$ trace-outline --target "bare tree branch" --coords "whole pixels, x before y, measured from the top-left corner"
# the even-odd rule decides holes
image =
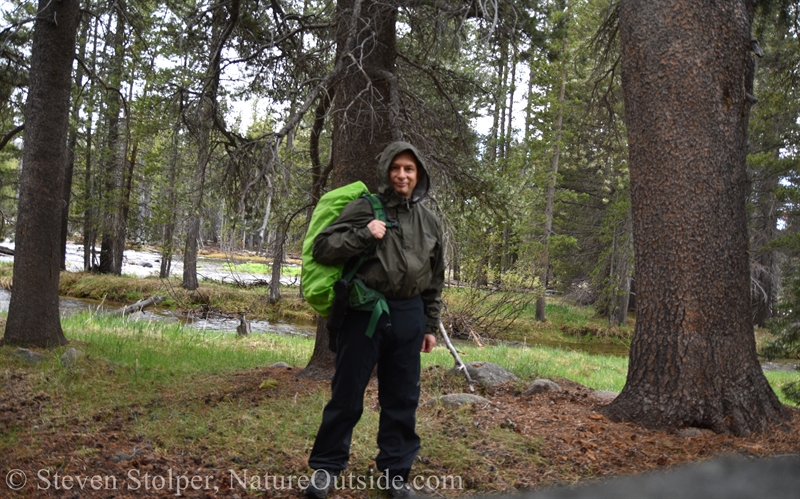
[[[9,131],[0,141],[0,152],[12,138],[24,130],[24,123]]]
[[[356,34],[352,29],[348,36],[343,54],[336,63],[334,67],[309,93],[303,103],[287,120],[281,130],[271,136],[270,151],[258,175],[247,183],[244,187],[240,199],[240,213],[244,213],[246,195],[267,173],[278,156],[278,149],[282,140],[290,131],[296,127],[322,92],[327,92],[333,80],[340,75],[344,67],[344,61],[352,52]],[[353,21],[353,27],[357,25],[361,9],[361,0],[355,0],[352,17]]]

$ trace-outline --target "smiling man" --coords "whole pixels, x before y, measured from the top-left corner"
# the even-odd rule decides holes
[[[345,273],[373,243],[377,242],[375,251],[369,254],[354,276],[386,297],[390,314],[382,314],[373,335],[366,335],[371,313],[349,309],[337,338],[336,370],[332,383],[332,395],[323,412],[322,420],[309,460],[309,466],[316,470],[305,493],[308,497],[325,498],[334,484],[334,479],[347,467],[352,432],[362,413],[364,392],[376,363],[381,411],[377,442],[380,450],[375,463],[385,477],[383,484],[393,498],[416,495],[408,483],[408,475],[420,447],[420,440],[415,431],[415,416],[420,393],[420,352],[430,352],[436,343],[435,334],[438,328],[444,272],[441,226],[435,214],[421,203],[428,193],[430,182],[422,157],[416,147],[404,142],[395,142],[387,146],[378,160],[378,195],[384,206],[389,225],[374,218],[372,204],[362,197],[348,204],[334,223],[321,232],[314,241],[313,258],[326,265],[345,264]]]

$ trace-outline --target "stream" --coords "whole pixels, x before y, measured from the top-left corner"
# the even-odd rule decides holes
[[[219,316],[206,319],[188,317],[175,313],[167,308],[157,307],[150,307],[143,311],[131,315],[138,320],[154,320],[178,323],[203,331],[218,332],[229,332],[235,335],[236,329],[240,322],[238,318],[225,317]],[[305,324],[273,323],[267,320],[249,320],[252,333],[274,333],[284,335],[297,335],[307,337],[313,337],[316,332],[316,325],[311,323]],[[95,300],[66,297],[60,297],[59,306],[62,318],[81,312],[89,310],[106,312],[123,308],[125,304],[107,301],[102,302]],[[7,312],[10,301],[11,292],[0,288],[0,312]]]
[[[210,332],[224,332],[235,334],[240,319],[219,316],[206,319],[185,317],[165,308],[155,306],[129,316],[141,320],[155,320],[169,322],[178,322],[187,327]],[[628,347],[623,344],[594,343],[540,340],[530,343],[490,341],[486,344],[500,344],[504,343],[519,347],[546,347],[585,352],[594,355],[628,356]],[[316,332],[316,325],[312,323],[272,323],[266,320],[250,320],[252,333],[270,333],[284,335],[300,336],[312,338]],[[60,297],[60,309],[62,318],[87,310],[100,311],[110,311],[122,308],[125,304],[106,301],[102,303],[96,300]],[[767,361],[760,359],[763,370],[773,370],[790,371],[800,368],[796,359],[778,359]],[[7,312],[11,295],[9,291],[0,289],[0,312]],[[454,339],[453,343],[457,346],[464,345],[473,345],[473,341]]]

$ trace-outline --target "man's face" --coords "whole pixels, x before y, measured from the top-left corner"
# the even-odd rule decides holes
[[[389,179],[395,190],[399,195],[410,199],[418,180],[418,170],[416,164],[414,155],[407,151],[399,154],[393,159],[389,169]]]

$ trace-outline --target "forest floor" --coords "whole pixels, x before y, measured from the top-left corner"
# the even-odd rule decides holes
[[[290,406],[327,396],[327,383],[297,377],[298,368],[255,368],[216,376],[213,385],[204,383],[189,393],[164,393],[147,403],[134,405],[118,410],[77,415],[69,420],[51,419],[41,427],[43,404],[70,404],[59,397],[36,391],[30,375],[21,370],[4,370],[0,387],[0,427],[14,430],[2,439],[16,441],[0,455],[0,471],[20,470],[27,475],[27,482],[13,497],[163,497],[179,495],[189,497],[302,497],[296,483],[288,479],[311,473],[306,464],[310,441],[298,441],[292,449],[265,435],[259,446],[261,456],[239,455],[236,448],[222,449],[210,441],[177,446],[141,430],[140,420],[154,419],[163,408],[199,412],[222,403],[243,408]],[[612,476],[639,473],[730,454],[758,457],[800,452],[800,409],[790,409],[791,420],[765,434],[742,438],[696,429],[676,433],[646,430],[631,424],[612,422],[597,412],[604,403],[588,388],[565,379],[555,379],[564,390],[523,397],[518,387],[508,385],[483,394],[491,401],[488,405],[449,409],[433,404],[421,406],[417,418],[423,446],[411,475],[419,485],[429,484],[419,492],[436,498],[520,491],[555,485],[583,483]],[[335,491],[330,497],[383,497],[370,488],[372,462],[362,456],[346,475],[351,481],[348,487]],[[423,374],[423,403],[431,385],[448,375],[429,367]],[[377,412],[377,390],[373,383],[368,387],[366,412]],[[457,449],[457,455],[436,454],[441,447]],[[305,409],[317,414],[321,407],[314,401]],[[8,497],[7,484],[0,483],[1,496]],[[241,425],[244,421],[233,419],[222,424]],[[289,423],[275,423],[275,432]]]
[[[282,359],[298,367],[309,357],[312,341],[298,338],[245,340],[178,330],[169,340],[157,324],[124,324],[97,317],[81,317],[63,322],[70,345],[87,352],[73,369],[60,365],[60,348],[39,366],[29,366],[14,356],[12,347],[0,347],[0,497],[80,497],[84,498],[173,497],[302,497],[298,484],[312,472],[306,462],[329,391],[329,382],[297,377],[302,368],[263,367]],[[440,395],[467,391],[465,382],[449,373],[447,356],[423,369],[421,402],[416,425],[423,444],[412,472],[412,482],[430,497],[453,497],[533,490],[555,485],[571,485],[672,467],[725,455],[739,455],[753,458],[800,453],[800,408],[787,408],[792,418],[764,434],[741,438],[693,428],[675,432],[647,430],[632,424],[611,422],[598,411],[609,402],[587,387],[552,373],[585,373],[617,379],[582,383],[618,390],[624,380],[625,365],[600,363],[601,356],[579,356],[557,349],[533,358],[534,349],[500,347],[490,358],[526,380],[481,393],[489,404],[451,409],[426,402]],[[376,384],[368,385],[364,414],[354,433],[350,466],[331,498],[383,497],[374,463],[379,409]],[[550,301],[546,325],[520,318],[516,335],[524,341],[539,337],[602,345],[621,341],[605,329],[588,308]],[[133,301],[156,292],[159,280],[64,273],[62,283],[73,294]],[[227,310],[251,309],[263,291],[204,283],[204,295],[211,304]],[[564,390],[522,397],[527,383],[547,372]],[[264,312],[284,319],[308,314],[303,301],[293,297]],[[450,299],[468,310],[473,299],[455,290]],[[494,347],[466,351],[487,361]],[[620,335],[630,334],[630,325]]]

